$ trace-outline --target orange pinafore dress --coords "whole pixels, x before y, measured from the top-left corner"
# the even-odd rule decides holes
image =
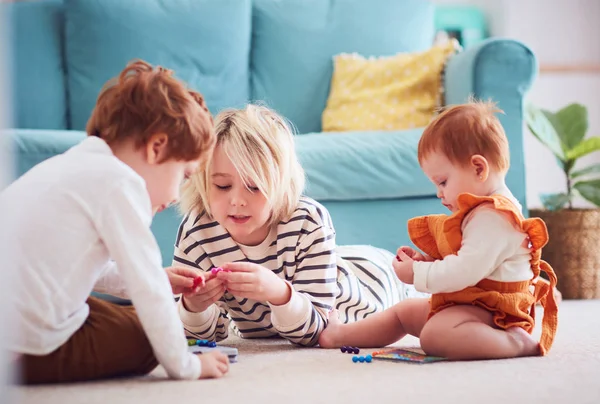
[[[532,250],[530,264],[534,275],[531,280],[518,282],[502,282],[484,279],[475,285],[456,292],[433,294],[430,301],[431,307],[429,318],[445,308],[459,304],[467,304],[479,306],[493,313],[494,324],[503,330],[518,325],[531,335],[535,324],[535,304],[540,301],[544,309],[540,347],[542,356],[548,353],[556,334],[558,319],[558,308],[553,292],[557,279],[552,267],[541,259],[541,249],[548,241],[548,233],[544,222],[539,218],[525,219],[515,205],[507,198],[501,195],[481,197],[466,193],[458,197],[459,210],[450,216],[441,214],[418,217],[409,220],[408,225],[409,236],[414,244],[425,253],[435,259],[443,259],[446,255],[457,254],[461,246],[462,238],[461,226],[466,215],[479,205],[486,204],[503,213],[512,220],[515,225],[528,235],[530,246]],[[549,282],[539,276],[541,271],[548,275]]]

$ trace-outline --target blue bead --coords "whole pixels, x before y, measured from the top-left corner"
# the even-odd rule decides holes
[[[217,346],[216,342],[212,341],[213,342],[209,342],[208,345],[210,347],[215,347]]]
[[[360,353],[360,349],[358,347],[354,347],[354,352],[355,354],[359,354]]]
[[[368,363],[372,362],[372,355],[368,355],[365,357],[365,361]]]
[[[356,363],[360,360],[359,359],[357,356],[353,356],[352,359],[353,362]]]
[[[346,350],[346,346],[342,346],[340,349],[342,353],[345,353],[347,349]]]
[[[361,362],[361,363],[365,361],[365,358],[363,356],[359,356],[361,357],[358,357],[359,362]]]

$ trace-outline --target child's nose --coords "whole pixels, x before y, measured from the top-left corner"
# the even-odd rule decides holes
[[[443,196],[443,193],[441,189],[438,188],[437,192],[437,196],[440,200]]]
[[[234,206],[245,206],[246,204],[246,202],[242,195],[235,193],[237,194],[233,194],[231,198],[231,204]]]

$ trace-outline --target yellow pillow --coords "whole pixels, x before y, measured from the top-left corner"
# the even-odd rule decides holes
[[[442,86],[442,76],[446,62],[460,47],[455,39],[445,43],[434,46],[427,51],[415,53],[402,53],[392,56],[368,59],[356,54],[342,54],[334,56],[334,69],[328,101],[322,116],[322,131],[378,130],[399,130],[426,126],[430,121],[441,104]]]

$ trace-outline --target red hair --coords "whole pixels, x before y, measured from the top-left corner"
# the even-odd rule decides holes
[[[506,172],[510,164],[510,158],[508,142],[503,128],[495,113],[503,113],[493,102],[471,101],[465,104],[450,106],[441,113],[426,127],[418,144],[418,157],[420,165],[431,152],[441,152],[453,163],[465,166],[469,164],[472,156],[478,154],[486,158],[491,168],[501,172]]]
[[[154,67],[145,61],[137,60],[128,64],[118,77],[108,81],[98,97],[96,105],[87,124],[86,131],[89,136],[99,136],[111,146],[127,140],[133,140],[136,148],[144,147],[154,134],[164,134],[168,135],[167,152],[163,161],[169,159],[188,161],[200,159],[212,149],[216,141],[212,117],[205,104],[203,97],[197,92],[188,89],[179,81],[172,76],[172,71],[159,66]]]

